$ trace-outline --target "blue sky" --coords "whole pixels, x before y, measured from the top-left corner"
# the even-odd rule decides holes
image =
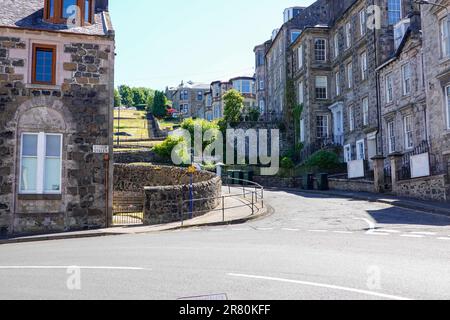
[[[182,80],[187,81],[210,82],[216,80],[222,80],[241,75],[251,75],[254,70],[253,47],[269,39],[273,29],[277,28],[282,24],[284,8],[294,6],[306,6],[311,4],[314,0],[230,0],[224,1],[202,0],[134,0],[130,1],[118,0],[110,0],[110,11],[116,32],[117,49],[115,85],[127,84],[131,86],[143,86],[158,89],[178,85]]]

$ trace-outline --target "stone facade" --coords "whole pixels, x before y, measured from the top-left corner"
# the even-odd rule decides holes
[[[205,94],[210,91],[210,87],[208,84],[196,83],[190,81],[186,83],[182,82],[176,89],[171,91],[170,90],[166,91],[172,96],[173,106],[174,109],[178,110],[180,115],[184,118],[189,118],[193,117],[200,118],[205,118]]]
[[[329,181],[329,186],[330,190],[346,191],[361,192],[368,192],[372,193],[375,192],[375,187],[373,181],[361,180],[353,180],[334,178],[330,178]]]
[[[381,109],[383,149],[383,154],[388,155],[395,152],[409,152],[428,139],[426,115],[426,103],[424,69],[422,57],[422,38],[420,33],[416,32],[409,32],[406,36],[396,55],[379,69],[381,99]],[[410,72],[410,84],[405,84],[404,74],[407,67]]]
[[[261,118],[266,119],[267,92],[266,64],[265,55],[266,51],[271,44],[271,39],[263,44],[259,45],[254,48],[255,58],[255,71],[256,93],[256,101],[261,114]]]
[[[450,94],[447,94],[447,89],[450,84],[450,54],[445,54],[445,43],[442,39],[442,33],[441,24],[447,16],[447,9],[430,5],[422,6],[421,16],[423,36],[423,56],[425,67],[427,113],[426,118],[428,139],[431,146],[431,152],[436,158],[436,170],[444,173],[448,173],[448,164],[450,160],[450,123],[449,100]],[[450,9],[450,0],[439,1],[439,4]]]
[[[77,32],[42,31],[34,24],[21,28],[10,28],[2,24],[2,13],[0,13],[0,114],[0,215],[0,235],[22,234],[71,230],[100,227],[105,227],[111,219],[112,193],[112,162],[112,140],[112,121],[114,66],[114,34],[109,23],[108,12],[101,12],[96,20],[104,31],[99,34],[91,34],[95,26],[77,28]],[[35,135],[39,133],[61,135],[63,147],[60,151],[61,175],[59,192],[35,194],[21,190],[21,173],[24,169],[21,155],[23,133]],[[52,44],[56,49],[55,85],[32,84],[32,48],[34,44]],[[93,154],[93,145],[105,145],[110,147],[110,154]],[[34,0],[23,7],[28,10],[44,6],[44,2]],[[45,172],[60,169],[57,167],[46,167]],[[39,16],[33,23],[39,24]],[[41,10],[33,13],[43,15]],[[46,174],[37,172],[38,177]],[[14,2],[18,7],[22,4]]]
[[[448,201],[449,197],[449,190],[445,175],[439,175],[435,176],[408,180],[398,182],[396,191],[396,195],[406,197],[430,201],[436,201],[443,202]]]
[[[190,176],[185,169],[176,167],[164,166],[140,165],[130,165],[116,164],[114,167],[114,193],[117,197],[116,203],[120,203],[120,199],[132,198],[136,201],[144,204],[144,224],[151,225],[180,221],[181,210],[185,213],[189,213],[189,190]],[[195,216],[199,216],[208,212],[216,208],[220,202],[222,183],[221,178],[212,173],[204,171],[197,171],[193,176],[193,197],[200,200],[195,202],[194,205]]]

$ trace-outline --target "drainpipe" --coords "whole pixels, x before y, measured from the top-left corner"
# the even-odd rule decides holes
[[[376,70],[376,82],[377,112],[378,121],[377,126],[377,131],[376,135],[378,136],[379,134],[381,141],[381,154],[384,155],[383,140],[383,133],[381,129],[382,118],[381,115],[381,108],[380,101],[381,97],[380,92],[380,79],[379,70]],[[377,42],[376,29],[374,31],[373,42],[374,40],[375,58],[376,64],[378,64]],[[377,154],[379,151],[379,139],[376,139],[376,144]],[[375,0],[372,0],[372,5],[375,6]]]

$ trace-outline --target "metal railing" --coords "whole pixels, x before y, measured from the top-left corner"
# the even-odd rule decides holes
[[[252,216],[260,210],[264,208],[264,188],[260,185],[251,181],[240,179],[225,177],[226,183],[222,184],[228,190],[228,194],[222,194],[222,196],[188,199],[152,201],[151,206],[166,208],[164,215],[171,216],[178,216],[182,227],[187,219],[188,220],[199,217],[207,213],[221,212],[220,218],[216,219],[213,223],[226,222],[227,214],[230,210],[245,208],[249,210]],[[143,212],[127,206],[123,206],[122,210],[117,210],[114,214],[114,218],[113,225],[139,225],[144,224],[145,217]],[[233,204],[227,204],[228,199],[238,200]],[[200,207],[207,207],[207,209],[195,210]],[[230,184],[231,180],[236,184]]]

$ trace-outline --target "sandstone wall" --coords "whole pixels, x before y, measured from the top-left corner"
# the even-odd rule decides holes
[[[396,188],[396,195],[401,196],[424,200],[439,201],[447,201],[448,197],[448,187],[446,184],[445,175],[441,175],[437,176],[434,176],[422,178],[418,178],[409,180],[399,181]]]

